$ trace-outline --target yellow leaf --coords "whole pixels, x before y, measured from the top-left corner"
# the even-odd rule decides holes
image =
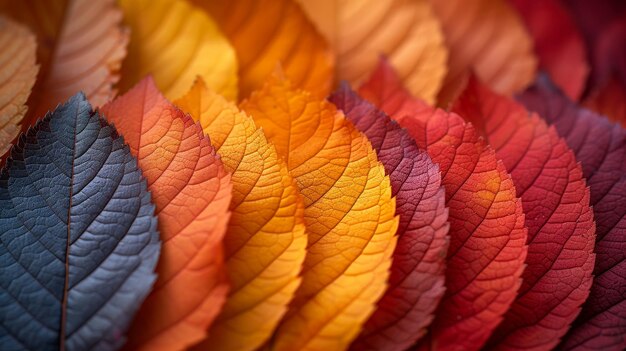
[[[290,171],[296,180],[305,204],[304,216],[308,238],[307,254],[302,274],[303,280],[289,311],[272,340],[275,350],[338,350],[346,348],[374,309],[376,303],[386,289],[392,253],[395,247],[398,222],[395,216],[395,200],[391,196],[390,183],[367,138],[356,130],[332,104],[315,98],[307,92],[293,88],[289,82],[272,76],[261,90],[254,93],[242,106],[263,129],[269,140],[275,143],[279,155],[285,158]]]
[[[20,129],[18,125],[28,109],[25,104],[35,81],[38,69],[35,63],[36,51],[35,37],[28,29],[0,15],[0,45],[4,48],[0,52],[0,156],[5,154],[9,150],[11,143],[18,134]]]
[[[474,71],[479,78],[493,89],[503,94],[510,94],[522,90],[534,79],[537,61],[533,53],[533,43],[520,18],[505,0],[430,0],[436,15],[440,20],[449,50],[449,70],[439,97],[439,102],[443,107],[461,93],[469,71]]]
[[[242,97],[247,97],[251,91],[262,86],[265,80],[274,70],[278,62],[297,86],[307,89],[325,98],[329,93],[333,79],[334,58],[324,38],[318,33],[295,0],[229,0],[225,1],[205,0],[192,0],[192,2],[206,9],[220,25],[221,28],[230,40],[237,53],[239,61],[239,89]]]
[[[37,119],[43,117],[47,111],[55,108],[58,103],[66,100],[79,91],[84,92],[92,105],[101,106],[117,93],[112,87],[119,79],[119,69],[126,50],[128,34],[121,25],[121,12],[113,0],[94,1],[90,0],[0,0],[0,11],[28,26],[37,37],[37,61],[41,68],[35,85],[27,103],[29,108],[22,125],[24,130],[34,123]]]
[[[220,315],[210,330],[209,338],[198,346],[197,350],[254,350],[265,343],[284,314],[300,282],[299,275],[306,252],[306,237],[304,233],[303,203],[293,179],[289,174],[286,164],[280,159],[273,145],[269,143],[261,130],[256,127],[253,120],[234,105],[207,88],[203,80],[199,79],[189,92],[175,103],[192,116],[202,127],[221,156],[226,169],[232,173],[233,195],[230,208],[232,215],[225,238],[226,263],[231,286],[230,295]]]
[[[429,103],[433,103],[441,86],[447,70],[447,51],[439,23],[428,0],[364,0],[358,1],[336,0],[298,0],[303,8],[329,42],[337,57],[336,79],[347,80],[354,84],[360,84],[378,64],[380,54],[386,55],[412,93]]]
[[[235,52],[214,22],[207,14],[182,0],[118,0],[124,12],[124,21],[131,29],[131,37],[128,54],[122,66],[122,80],[120,84],[121,89],[126,90],[133,86],[146,75],[152,75],[157,85],[167,98],[174,99],[185,93],[198,75],[202,76],[210,87],[230,99],[237,99],[237,61]]]

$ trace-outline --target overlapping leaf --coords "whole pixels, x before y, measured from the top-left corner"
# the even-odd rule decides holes
[[[550,123],[554,125],[556,129],[575,153],[578,161],[582,164],[583,172],[591,191],[591,198],[597,229],[597,239],[595,251],[597,256],[591,293],[571,331],[567,334],[560,348],[567,350],[575,349],[580,350],[622,350],[626,345],[626,287],[623,283],[626,272],[626,131],[619,126],[592,112],[577,106],[565,97],[544,78],[522,95],[521,100],[529,109],[537,112]]]
[[[415,139],[418,146],[426,149],[434,162],[438,163],[442,173],[442,183],[446,190],[446,203],[449,208],[450,238],[446,271],[446,293],[439,307],[429,335],[421,344],[422,349],[435,348],[469,350],[480,349],[513,301],[521,282],[520,278],[526,253],[525,243],[527,236],[521,202],[515,197],[515,187],[503,164],[496,159],[495,152],[480,137],[472,125],[466,125],[458,115],[433,108],[414,98],[403,88],[397,76],[386,63],[382,62],[370,79],[360,90],[361,95],[374,103],[405,127]]]
[[[595,227],[592,210],[589,205],[590,195],[580,166],[565,141],[536,114],[529,115],[522,105],[509,98],[494,93],[472,77],[466,89],[454,105],[453,110],[477,127],[496,151],[496,156],[503,161],[515,184],[518,195],[522,200],[528,231],[528,251],[522,285],[517,298],[490,340],[490,350],[548,350],[554,348],[580,312],[580,307],[588,297],[591,285],[594,260]]]
[[[356,94],[345,84],[328,99],[345,113],[347,119],[354,123],[355,127],[366,135],[374,148],[390,179],[393,194],[397,203],[396,213],[399,217],[398,243],[393,255],[389,287],[378,304],[376,310],[364,326],[360,335],[350,347],[354,350],[373,348],[377,350],[404,350],[413,345],[425,332],[427,327],[433,319],[433,313],[444,293],[444,262],[447,248],[448,214],[445,204],[445,191],[441,185],[441,177],[439,169],[425,152],[419,149],[409,134],[382,112]]]
[[[195,4],[206,9],[219,24],[237,52],[239,63],[239,88],[242,97],[246,97],[255,89],[260,88],[279,62],[284,70],[297,86],[315,93],[324,98],[329,92],[333,81],[334,57],[327,43],[314,27],[295,0],[235,0],[223,1],[191,0]]]
[[[79,91],[83,91],[94,106],[101,106],[117,93],[113,86],[119,79],[119,70],[122,60],[126,53],[128,34],[121,26],[122,15],[114,0],[93,1],[89,0],[25,0],[21,1],[4,0],[0,2],[0,13],[4,13],[25,24],[33,31],[37,38],[37,61],[40,66],[40,71],[37,80],[27,104],[29,108],[22,125],[24,131],[49,110]]]
[[[330,44],[337,57],[336,79],[344,79],[356,84],[364,81],[376,65],[380,54],[385,54],[397,70],[399,75],[412,93],[430,103],[434,102],[441,86],[447,70],[446,66],[447,52],[439,23],[433,12],[428,0],[351,1],[339,0],[298,0],[306,12]]]
[[[510,0],[511,4],[517,9],[525,23],[533,39],[535,50],[539,60],[539,67],[548,72],[552,78],[563,90],[569,97],[575,100],[580,96],[584,89],[589,69],[586,56],[584,41],[570,14],[560,0],[541,0],[537,1],[517,0]]]
[[[440,104],[445,106],[461,93],[462,85],[469,70],[473,71],[489,86],[500,93],[509,94],[521,90],[531,83],[535,75],[536,60],[533,54],[532,41],[514,10],[503,0],[430,0],[434,10],[441,23],[449,50],[448,73],[438,99]]]
[[[0,344],[4,350],[116,350],[124,340],[124,334],[136,310],[149,291],[155,279],[154,268],[158,258],[160,245],[154,209],[137,163],[122,139],[110,125],[92,110],[84,95],[78,94],[52,112],[21,136],[0,176],[0,317]]]
[[[596,2],[583,0],[568,0],[563,2],[568,8],[585,39],[592,68],[589,83],[590,88],[595,89],[605,84],[616,69],[621,72],[623,78],[626,74],[626,64],[624,60],[625,49],[623,43],[626,27],[626,3],[622,1],[609,0]]]
[[[223,251],[221,243],[229,217],[228,207],[231,199],[231,189],[230,178],[200,127],[188,116],[168,102],[157,89],[153,80],[147,78],[123,96],[104,106],[102,111],[109,121],[113,122],[129,144],[132,154],[137,157],[139,165],[143,170],[156,207],[163,246],[161,258],[157,267],[158,277],[154,290],[143,304],[129,333],[128,350],[152,350],[156,349],[181,350],[204,338],[211,323],[223,305],[227,291],[223,266]]]
[[[602,87],[594,91],[584,102],[585,107],[587,107],[597,112],[622,125],[622,127],[626,128],[626,86],[616,78],[612,78]]]
[[[359,133],[331,103],[317,99],[307,92],[296,89],[286,80],[273,76],[262,88],[241,105],[263,129],[269,140],[275,144],[278,154],[284,157],[304,199],[304,217],[307,228],[308,246],[302,274],[302,283],[290,308],[272,340],[272,348],[278,350],[300,350],[345,349],[360,331],[360,327],[374,310],[375,304],[386,289],[398,222],[394,215],[395,205],[389,180],[365,136]]]
[[[592,89],[591,93],[585,100],[585,105],[597,111],[613,120],[626,126],[626,44],[626,11],[622,16],[615,20],[615,22],[604,30],[598,39],[593,53],[595,62],[593,80],[594,87]]]
[[[32,33],[26,28],[0,15],[0,45],[3,49],[0,53],[0,157],[8,152],[11,143],[17,136],[20,129],[18,125],[27,111],[26,102],[33,86],[39,67],[35,64],[36,48],[35,39]]]
[[[230,207],[232,214],[224,242],[227,269],[231,286],[230,294],[222,311],[210,331],[210,337],[197,347],[198,350],[254,350],[265,343],[287,310],[287,306],[300,283],[299,273],[305,256],[307,242],[303,214],[304,206],[294,181],[273,145],[268,142],[261,130],[257,128],[252,119],[235,106],[207,88],[203,81],[199,80],[185,96],[175,102],[200,123],[205,133],[212,136],[213,145],[221,155],[226,169],[232,173],[233,195]]]
[[[169,99],[179,98],[186,92],[199,74],[210,87],[230,99],[237,99],[237,61],[235,52],[212,19],[203,11],[191,5],[185,0],[118,0],[124,12],[124,20],[131,30],[131,38],[128,55],[123,62],[121,88],[125,91],[134,85],[147,74],[152,75],[157,85]]]

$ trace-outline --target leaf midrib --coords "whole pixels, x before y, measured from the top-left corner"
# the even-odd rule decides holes
[[[64,283],[63,296],[61,304],[61,322],[59,336],[59,347],[60,351],[64,351],[66,350],[65,346],[67,317],[67,304],[69,289],[69,258],[71,235],[71,214],[73,194],[73,188],[75,172],[74,173],[76,155],[77,125],[80,108],[80,103],[77,103],[76,110],[74,116],[72,154],[70,179],[69,188],[69,204],[67,212],[67,235],[66,239]]]

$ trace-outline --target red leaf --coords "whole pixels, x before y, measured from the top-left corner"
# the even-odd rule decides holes
[[[604,51],[606,55],[611,51],[625,51],[623,43],[616,43],[615,47],[608,47],[602,48],[607,40],[606,37],[610,36],[611,29],[616,23],[623,22],[626,18],[626,3],[622,0],[608,0],[600,1],[578,0],[567,0],[563,2],[568,8],[585,39],[589,53],[592,69],[590,82],[593,87],[597,87],[606,82],[607,74],[612,70],[612,66],[606,66],[606,59],[611,61],[617,57],[611,54],[599,57],[598,52]],[[626,69],[626,63],[621,63],[623,64]]]
[[[607,117],[611,120],[621,124],[624,127],[626,127],[626,87],[625,83],[620,82],[617,78],[613,78],[604,86],[595,91],[585,100],[584,105],[589,108]]]
[[[544,78],[522,95],[521,100],[529,109],[537,112],[555,128],[575,153],[578,161],[582,164],[583,172],[591,191],[591,203],[593,207],[597,229],[595,276],[590,295],[572,329],[563,340],[562,349],[574,349],[621,350],[626,348],[626,258],[626,131],[617,125],[588,110],[578,107],[558,91]]]
[[[535,50],[539,59],[540,68],[548,72],[552,78],[567,94],[571,98],[576,100],[583,91],[589,70],[583,39],[568,11],[559,0],[510,0],[511,4],[515,7],[521,15],[534,41]]]
[[[593,86],[589,96],[585,99],[585,105],[606,116],[610,119],[626,126],[626,17],[626,13],[620,18],[616,19],[613,24],[607,27],[598,38],[593,54],[594,59]]]
[[[442,173],[442,182],[446,189],[446,201],[449,208],[450,230],[450,245],[448,253],[446,276],[447,291],[440,305],[429,335],[430,340],[422,343],[423,348],[430,346],[441,350],[452,349],[475,350],[482,346],[513,301],[521,283],[520,278],[526,253],[526,232],[521,202],[516,198],[514,185],[503,164],[496,159],[495,152],[478,135],[473,127],[465,124],[460,116],[430,107],[410,96],[388,64],[383,62],[370,79],[360,90],[361,95],[373,102],[409,131],[416,140],[419,147],[425,148],[433,160],[438,163]]]
[[[517,190],[517,195],[521,197],[528,230],[528,252],[522,285],[518,296],[489,342],[491,348],[498,350],[543,350],[552,349],[566,332],[580,311],[580,307],[589,294],[592,278],[594,259],[595,226],[589,202],[590,194],[582,174],[581,166],[577,163],[573,153],[557,133],[535,114],[529,115],[525,108],[510,98],[496,94],[473,78],[452,109],[476,126],[481,131],[511,174]]]
[[[397,199],[396,213],[400,218],[398,233],[398,243],[394,252],[388,289],[377,305],[377,309],[364,326],[360,335],[353,343],[350,349],[357,350],[372,348],[379,350],[404,350],[411,346],[425,333],[425,329],[432,322],[433,313],[444,293],[444,261],[447,248],[448,212],[445,206],[445,192],[441,184],[441,177],[438,166],[434,164],[425,151],[420,150],[408,132],[371,104],[363,99],[345,84],[329,98],[361,132],[367,136],[390,178],[393,196]]]

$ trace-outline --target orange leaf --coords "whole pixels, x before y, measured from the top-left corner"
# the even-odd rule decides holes
[[[123,135],[146,178],[158,218],[158,226],[163,244],[161,255],[157,268],[158,277],[153,290],[140,309],[129,333],[129,339],[126,345],[126,350],[182,350],[205,337],[209,327],[224,302],[227,291],[223,266],[222,240],[229,216],[228,207],[231,197],[230,177],[199,126],[188,116],[168,102],[157,89],[152,79],[147,78],[123,96],[104,106],[101,111],[116,127],[118,132]]]
[[[204,11],[191,5],[185,0],[117,0],[124,12],[124,21],[132,29],[128,55],[122,64],[122,79],[119,86],[126,91],[148,74],[152,75],[157,85],[166,97],[172,99],[178,98],[186,92],[198,75],[202,76],[210,87],[230,99],[237,99],[237,61],[235,52],[227,40],[219,30],[216,23]]]
[[[278,154],[286,159],[289,170],[294,177],[303,196],[305,205],[304,216],[309,241],[302,274],[303,280],[290,309],[273,339],[273,348],[277,350],[332,350],[345,349],[360,330],[361,326],[373,311],[376,303],[386,289],[392,253],[395,247],[398,219],[394,215],[396,202],[391,196],[390,183],[368,140],[354,128],[332,104],[315,98],[307,92],[295,89],[288,81],[272,76],[262,89],[252,94],[249,101],[245,101],[242,106],[264,130],[269,140],[275,143]]]
[[[121,13],[113,0],[94,1],[88,0],[48,0],[44,1],[30,0],[0,0],[0,11],[27,25],[37,36],[37,62],[42,66],[32,93],[27,102],[29,110],[24,119],[22,130],[26,129],[47,112],[79,91],[84,92],[92,105],[101,106],[117,93],[112,87],[119,79],[118,73],[122,60],[126,53],[128,34],[121,26]]]
[[[371,78],[360,90],[361,95],[373,102],[409,131],[416,140],[419,147],[425,148],[433,160],[438,163],[442,173],[442,183],[446,191],[446,203],[449,208],[450,238],[446,271],[446,294],[441,302],[430,332],[421,343],[421,349],[454,350],[476,350],[480,349],[512,303],[520,286],[526,251],[527,231],[525,227],[521,201],[516,197],[513,183],[502,162],[497,160],[494,150],[483,140],[472,126],[464,123],[460,116],[429,107],[423,102],[412,97],[402,85],[386,62],[382,62]]]
[[[260,88],[279,62],[287,74],[297,86],[315,92],[322,98],[329,94],[333,78],[334,58],[326,42],[313,26],[295,0],[237,0],[221,1],[191,0],[195,4],[206,9],[219,24],[235,49],[239,62],[239,89],[242,97],[247,97],[253,89]]]
[[[232,173],[233,195],[230,208],[232,213],[225,239],[226,263],[231,285],[230,294],[222,311],[210,331],[210,337],[199,345],[198,350],[254,350],[265,343],[287,310],[288,305],[301,281],[299,274],[305,257],[307,240],[304,232],[303,203],[293,179],[289,174],[286,164],[280,159],[273,145],[268,142],[261,130],[257,128],[252,119],[235,106],[207,88],[203,80],[199,79],[189,92],[175,103],[202,125],[204,132],[212,137],[213,144],[222,157],[226,169]]]
[[[0,156],[4,155],[9,149],[12,141],[17,137],[20,129],[18,125],[28,109],[25,105],[36,78],[38,68],[35,62],[36,45],[34,36],[28,29],[0,15],[0,39],[3,49],[0,53]]]
[[[441,106],[445,106],[462,92],[465,75],[471,70],[490,87],[503,94],[510,94],[521,90],[533,80],[537,63],[533,53],[532,41],[519,17],[505,0],[430,0],[434,10],[441,22],[449,50],[449,70],[438,99]]]
[[[442,84],[447,70],[447,50],[438,20],[434,14],[428,0],[352,1],[328,0],[298,0],[323,35],[327,38],[337,57],[336,78],[349,81],[355,84],[364,81],[375,67],[380,54],[385,54],[394,66],[411,92],[429,103],[433,103]]]

